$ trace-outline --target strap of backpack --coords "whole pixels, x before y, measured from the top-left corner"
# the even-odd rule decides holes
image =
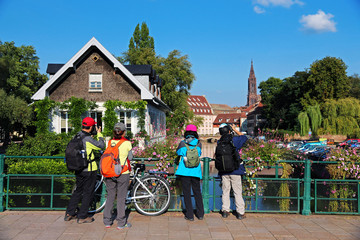
[[[117,144],[116,144],[114,148],[117,148],[118,149],[123,142],[128,141],[126,139],[122,138],[122,140],[121,138]],[[109,144],[111,141],[110,139]],[[117,155],[116,157],[118,157]]]

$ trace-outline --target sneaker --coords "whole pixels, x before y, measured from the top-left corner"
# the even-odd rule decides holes
[[[240,220],[241,220],[246,218],[245,214],[241,214],[237,213],[236,216],[237,219]]]
[[[204,219],[203,215],[202,217],[198,217],[198,220],[203,220]]]
[[[226,211],[222,211],[222,216],[223,218],[227,218],[230,214],[230,213]]]
[[[88,217],[84,219],[78,219],[77,222],[78,224],[89,223],[93,222],[95,219],[91,217]]]
[[[111,225],[105,225],[105,228],[111,228]]]
[[[64,221],[69,221],[76,218],[75,214],[74,216],[73,216],[67,213],[66,212],[64,219]]]
[[[185,216],[184,219],[190,221],[194,221],[194,218],[189,218]]]
[[[127,223],[123,226],[119,226],[118,225],[117,230],[121,230],[127,228],[131,228],[132,224],[131,226],[131,223]]]

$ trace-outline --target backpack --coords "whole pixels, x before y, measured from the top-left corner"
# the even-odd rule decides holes
[[[103,176],[107,178],[118,177],[124,172],[128,170],[130,170],[129,164],[129,160],[127,159],[124,164],[125,165],[121,165],[119,157],[119,146],[124,142],[128,140],[124,139],[121,139],[115,146],[111,146],[111,139],[108,143],[108,146],[104,152],[100,159],[100,171]]]
[[[196,148],[190,149],[189,145],[185,143],[185,145],[187,149],[186,155],[187,159],[188,160],[184,161],[185,167],[189,168],[193,168],[197,167],[200,163],[200,159],[199,154],[197,149],[197,145],[194,147]]]
[[[223,139],[221,138],[218,142],[215,152],[215,165],[216,169],[220,172],[231,172],[237,169],[241,160],[239,154],[234,145],[231,136],[231,139]]]
[[[78,171],[82,170],[88,166],[88,162],[85,149],[84,148],[83,143],[83,139],[78,132],[72,139],[71,139],[66,148],[65,153],[65,157],[66,163],[68,170],[73,171]]]

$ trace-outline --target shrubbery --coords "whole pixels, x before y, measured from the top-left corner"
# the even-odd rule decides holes
[[[43,134],[39,134],[34,137],[30,137],[26,138],[22,144],[11,144],[6,151],[7,156],[65,156],[65,149],[72,136],[64,133],[60,134],[52,133],[45,133]],[[20,158],[5,158],[5,164],[8,170],[13,174],[27,173],[40,174],[68,174],[65,163],[59,159],[42,159]]]

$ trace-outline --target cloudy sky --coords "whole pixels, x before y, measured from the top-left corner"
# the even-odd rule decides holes
[[[226,0],[222,1],[204,0],[184,0],[180,1],[160,0],[116,0],[112,1],[86,0],[61,0],[57,1],[33,0],[0,0],[0,41],[14,41],[16,45],[33,45],[37,51],[37,55],[40,59],[40,72],[45,73],[47,63],[65,63],[85,44],[94,36],[106,48],[117,57],[127,50],[129,40],[137,24],[145,21],[150,29],[150,35],[154,37],[156,52],[165,57],[171,51],[176,49],[189,56],[196,79],[191,90],[192,94],[206,96],[211,103],[221,103],[233,106],[246,105],[247,85],[251,61],[253,60],[258,84],[272,76],[283,79],[310,67],[311,63],[327,56],[342,58],[348,67],[348,75],[360,74],[360,0]]]

